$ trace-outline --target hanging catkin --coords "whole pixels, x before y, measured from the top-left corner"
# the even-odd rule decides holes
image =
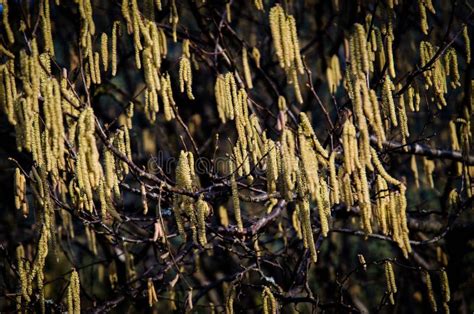
[[[392,263],[389,261],[385,261],[384,265],[385,267],[385,272],[387,288],[387,292],[389,293],[389,299],[392,305],[396,304],[395,303],[394,298],[394,294],[397,293],[397,289],[395,279],[395,275],[393,270]]]
[[[428,33],[429,27],[428,25],[426,9],[425,5],[423,0],[418,0],[418,5],[420,13],[420,26],[422,31],[426,36]]]
[[[28,207],[28,203],[26,197],[26,181],[25,177],[19,168],[15,168],[14,182],[15,182],[14,186],[15,194],[15,207],[19,210],[21,210],[24,217],[28,216],[29,211]]]
[[[2,15],[2,21],[9,43],[12,44],[15,42],[14,34],[9,23],[8,16],[9,14],[9,10],[8,1],[3,1],[2,4],[3,8]]]
[[[287,77],[289,81],[294,87],[295,96],[300,104],[303,102],[298,80],[298,74],[304,74],[304,68],[300,52],[299,43],[297,35],[296,23],[294,17],[285,13],[282,7],[277,3],[270,11],[269,20],[275,49],[280,65],[286,72]]]
[[[229,167],[230,177],[230,183],[231,187],[232,197],[234,212],[234,216],[237,223],[237,227],[239,231],[243,231],[243,224],[241,216],[240,200],[239,199],[238,188],[236,180],[235,169],[234,161],[230,159],[229,159],[228,163]]]
[[[111,57],[111,72],[112,76],[115,76],[117,72],[117,42],[118,38],[117,38],[119,30],[120,22],[116,21],[114,21],[112,31],[112,38]]]
[[[467,26],[466,24],[463,28],[463,36],[465,47],[466,59],[466,63],[468,63],[468,65],[471,61],[471,54],[470,39]]]
[[[276,314],[278,311],[278,304],[276,300],[276,299],[271,291],[269,287],[264,287],[264,291],[263,289],[262,294],[263,314]]]
[[[80,289],[80,285],[79,276],[76,270],[74,268],[71,274],[69,285],[67,291],[67,295],[68,313],[78,314],[81,313]]]
[[[433,290],[432,283],[430,275],[428,271],[423,271],[425,281],[428,297],[428,299],[432,310],[435,314],[437,311],[437,305]]]
[[[149,307],[153,307],[153,306],[158,300],[154,285],[153,281],[150,277],[147,282],[147,289],[148,301]]]
[[[242,62],[244,73],[246,84],[249,89],[251,89],[253,88],[252,77],[248,60],[248,55],[246,47],[243,47],[242,50]]]
[[[180,90],[183,94],[186,88],[187,97],[192,100],[195,100],[192,91],[192,69],[190,59],[191,55],[189,49],[189,40],[185,39],[183,43],[183,53],[180,61],[179,74]]]
[[[441,285],[442,299],[443,303],[443,307],[449,311],[449,309],[448,302],[451,300],[449,283],[448,278],[448,276],[446,270],[443,268],[440,275]]]

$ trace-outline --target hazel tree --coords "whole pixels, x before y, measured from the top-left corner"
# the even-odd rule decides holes
[[[474,108],[470,36],[474,9],[469,1],[397,0],[267,1],[143,0],[55,0],[23,1],[1,0],[0,55],[0,92],[2,160],[1,280],[0,310],[7,312],[105,312],[122,309],[139,312],[264,312],[451,312],[470,312],[474,307],[472,285],[473,197],[472,112]]]

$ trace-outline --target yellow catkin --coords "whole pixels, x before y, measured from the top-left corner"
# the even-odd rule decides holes
[[[419,174],[416,159],[415,155],[412,155],[410,159],[410,167],[413,174],[413,176],[416,188],[419,188]]]
[[[468,65],[471,61],[471,54],[470,39],[467,26],[466,24],[463,28],[463,36],[465,47],[466,59],[466,63],[468,63]]]
[[[413,112],[415,111],[414,102],[414,97],[415,91],[412,85],[408,89],[407,93],[408,103],[408,108]]]
[[[14,182],[15,182],[14,186],[15,194],[15,205],[17,209],[22,211],[24,217],[28,216],[28,205],[26,197],[26,181],[25,177],[22,173],[19,168],[16,168],[15,171]]]
[[[397,289],[395,281],[395,276],[391,262],[387,261],[386,260],[384,264],[385,268],[385,274],[387,287],[387,291],[389,294],[389,298],[392,305],[395,304],[394,299],[394,295],[397,291]]]
[[[230,286],[227,290],[225,301],[225,313],[228,314],[232,314],[234,313],[233,308],[234,301],[236,296],[236,290],[234,285],[231,281]]]
[[[29,294],[30,286],[29,275],[27,271],[29,265],[27,260],[25,260],[25,253],[23,245],[19,245],[16,250],[17,266],[19,276],[20,280],[21,292],[21,296],[26,302],[30,302],[30,292]]]
[[[298,78],[296,69],[293,68],[291,71],[292,77],[292,83],[294,87],[294,91],[295,97],[298,102],[298,103],[302,104],[304,101],[302,96]]]
[[[335,161],[336,157],[336,153],[337,152],[333,151],[330,156],[329,162],[330,178],[331,185],[332,191],[331,195],[332,201],[333,204],[337,204],[340,203],[340,196],[338,178],[337,178]]]
[[[316,195],[316,202],[318,206],[318,209],[321,226],[321,233],[323,237],[327,237],[329,230],[330,202],[329,204],[328,189],[325,179],[321,177],[319,183],[319,188]]]
[[[5,55],[10,58],[13,59],[15,58],[15,55],[7,49],[0,43],[0,53]]]
[[[264,314],[276,314],[278,311],[278,304],[276,300],[276,299],[271,291],[269,287],[264,287],[264,289],[262,292],[262,309]]]
[[[239,201],[238,188],[236,179],[234,161],[230,160],[229,159],[228,166],[229,164],[230,180],[230,184],[232,193],[232,197],[234,212],[234,216],[237,223],[237,226],[238,230],[243,231],[243,224],[241,216],[240,199]]]
[[[71,274],[70,281],[67,292],[68,308],[68,313],[78,314],[81,313],[80,289],[80,285],[79,276],[76,270],[74,269]]]
[[[266,160],[267,160],[266,164],[267,184],[267,193],[273,193],[276,191],[278,178],[278,171],[277,154],[277,150],[273,141],[267,138],[266,148],[267,154]]]
[[[448,278],[447,271],[446,273],[445,269],[442,269],[440,276],[441,282],[441,287],[442,297],[443,303],[447,303],[451,300],[449,283]]]
[[[420,13],[420,26],[422,31],[426,36],[428,33],[429,27],[428,25],[426,9],[425,5],[423,0],[418,0],[418,5]]]
[[[425,176],[427,181],[430,188],[434,188],[433,171],[434,173],[435,167],[435,162],[432,160],[430,160],[425,157],[423,157],[423,161]]]
[[[287,15],[279,4],[276,4],[270,11],[270,25],[276,53],[281,67],[286,71],[289,83],[293,84],[296,99],[299,103],[303,102],[298,80],[298,73],[303,74],[304,70],[303,64],[300,52],[299,43],[297,36],[296,22],[292,15]]]
[[[255,5],[257,10],[262,11],[264,11],[264,7],[263,0],[254,0],[254,5]]]
[[[368,183],[366,172],[366,169],[363,165],[359,170],[361,194],[359,200],[361,208],[364,230],[368,233],[372,233],[372,228],[371,224],[372,212],[370,198]]]
[[[390,119],[391,122],[394,127],[398,127],[398,122],[397,118],[395,105],[392,92],[393,88],[393,84],[388,76],[386,76],[383,84],[382,97],[383,102],[385,109],[389,111],[388,112]]]
[[[299,141],[301,161],[302,163],[303,173],[305,176],[308,188],[311,194],[315,194],[319,192],[317,190],[319,178],[318,173],[318,162],[315,151],[311,148],[311,143],[306,137],[303,132],[301,127],[299,127],[298,137]]]
[[[106,70],[107,72],[109,59],[108,54],[108,37],[106,33],[102,33],[101,36],[101,55],[102,65],[105,72]]]
[[[160,11],[162,10],[162,4],[161,0],[156,0],[154,1],[155,3],[156,8]]]
[[[4,26],[5,31],[7,35],[8,41],[11,43],[9,44],[13,44],[15,40],[13,31],[12,30],[8,20],[9,10],[8,1],[3,1],[2,3],[3,7],[2,18],[2,22]]]
[[[296,21],[292,15],[288,15],[288,21],[291,34],[291,38],[293,47],[295,63],[294,65],[300,74],[304,74],[304,69],[300,51],[299,43],[297,35]]]
[[[357,23],[355,26],[355,38],[357,50],[356,54],[352,57],[358,57],[358,60],[355,58],[350,61],[352,62],[356,62],[360,68],[365,74],[369,74],[369,60],[367,44],[367,38],[365,30],[362,25]]]
[[[315,134],[311,124],[307,115],[303,112],[301,112],[299,118],[300,116],[300,125],[301,125],[304,132],[305,136],[310,137],[313,145],[318,154],[325,159],[329,159],[329,155],[328,153],[321,144]]]
[[[428,298],[433,313],[436,313],[437,311],[437,305],[433,290],[432,283],[430,275],[427,271],[423,271],[426,286]]]
[[[220,224],[226,227],[229,225],[229,220],[227,210],[224,206],[220,205],[218,209],[219,217]]]
[[[206,218],[209,214],[210,210],[208,205],[206,201],[204,201],[201,196],[196,203],[197,216],[198,228],[198,238],[199,242],[202,246],[206,245],[207,241],[206,234],[206,229],[205,220]]]
[[[177,8],[175,0],[172,0],[171,3],[171,13],[169,19],[169,20],[172,25],[172,31],[173,41],[176,42],[177,42],[177,28],[179,20],[179,17]]]
[[[310,208],[309,201],[306,196],[300,204],[300,220],[303,226],[303,233],[306,240],[307,246],[310,251],[312,261],[315,263],[317,262],[317,252],[314,240],[312,228],[311,223]]]
[[[184,56],[183,56],[180,61],[179,75],[180,85],[180,91],[183,92],[186,90],[187,96],[189,99],[194,100],[194,96],[192,92],[192,69],[190,61],[188,57]]]
[[[340,66],[339,59],[337,55],[333,55],[331,58],[330,63],[326,71],[326,73],[328,80],[329,89],[332,94],[336,93],[338,86],[339,86],[342,79],[341,71]]]
[[[187,196],[176,194],[174,196],[172,209],[174,213],[179,233],[184,239],[186,236],[184,229],[183,215],[186,214],[190,219],[191,225],[193,232],[193,238],[196,234],[196,229],[197,221],[193,206],[193,200]],[[194,168],[191,166],[195,165],[189,161],[193,158],[191,154],[181,150],[176,169],[176,187],[189,191],[193,190],[193,178]]]
[[[378,157],[377,153],[375,149],[371,148],[371,151],[373,163],[375,167],[381,176],[389,183],[398,186],[402,185],[400,184],[402,183],[398,180],[389,175],[383,166],[381,162]]]
[[[117,72],[117,39],[120,23],[121,22],[116,21],[113,23],[112,34],[112,38],[111,57],[111,72],[112,76],[115,76]]]
[[[274,41],[274,45],[276,52],[277,55],[280,61],[280,65],[284,68],[284,64],[282,61],[283,54],[283,50],[281,36],[282,36],[280,26],[280,15],[282,10],[281,6],[278,5],[270,9],[270,14],[269,16],[270,24],[272,35]]]
[[[402,138],[402,143],[404,144],[406,143],[406,139],[410,136],[409,132],[408,119],[406,111],[405,103],[403,95],[399,97],[398,107],[397,105],[398,120],[400,125]]]
[[[351,121],[346,121],[343,126],[342,137],[344,156],[344,164],[346,172],[350,175],[355,169],[355,165],[354,156],[357,155],[353,151],[354,147],[353,142],[356,141],[355,134],[355,128]]]
[[[252,77],[249,64],[248,61],[248,56],[247,49],[244,47],[243,46],[242,53],[242,62],[244,73],[246,83],[248,88],[251,89],[253,88]]]
[[[92,65],[91,63],[91,70],[93,67],[93,72],[91,72],[92,80],[92,82],[96,84],[100,84],[101,82],[100,60],[100,56],[99,52],[95,52],[93,58],[88,61],[94,64]]]
[[[174,103],[174,101],[172,93],[170,77],[168,73],[167,73],[161,77],[161,89],[160,91],[163,103],[163,105],[164,117],[166,121],[170,121],[174,119],[175,118],[175,114],[173,109]]]
[[[252,50],[252,58],[253,58],[257,68],[260,68],[261,53],[257,47],[253,47]]]
[[[377,144],[379,148],[382,148],[382,145],[386,138],[385,134],[381,115],[380,110],[380,105],[377,99],[377,97],[375,91],[371,89],[370,92],[370,99],[373,111],[373,115],[374,119],[373,123],[373,127],[377,136],[378,141]]]
[[[451,77],[451,86],[454,88],[461,86],[460,79],[460,75],[458,67],[457,55],[455,49],[449,49],[447,54],[445,56],[446,60],[445,67],[445,73]]]
[[[153,281],[150,277],[147,282],[147,287],[148,303],[150,307],[154,307],[153,306],[158,300],[154,285]]]

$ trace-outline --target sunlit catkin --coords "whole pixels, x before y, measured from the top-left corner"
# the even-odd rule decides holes
[[[174,108],[173,110],[174,104],[174,99],[173,97],[170,77],[171,76],[167,73],[162,76],[161,77],[161,89],[160,91],[163,103],[163,105],[164,117],[166,121],[170,121],[174,119],[175,117]]]
[[[471,61],[471,54],[470,39],[467,26],[466,24],[463,28],[463,38],[465,47],[466,59],[466,63],[468,63],[468,65]]]
[[[371,148],[371,151],[373,163],[378,172],[387,182],[396,186],[400,186],[402,183],[398,180],[394,178],[390,175],[388,173],[383,166],[379,158],[375,149]]]
[[[81,313],[80,289],[80,285],[79,276],[76,270],[74,269],[71,274],[70,278],[69,287],[68,285],[67,295],[68,313],[78,314]]]
[[[335,166],[336,153],[337,152],[333,151],[330,156],[329,162],[330,178],[331,186],[332,190],[331,195],[331,200],[333,204],[337,204],[340,203],[340,196],[338,178],[336,172],[336,164]]]
[[[278,304],[275,297],[274,296],[271,291],[269,287],[264,287],[264,289],[262,292],[262,301],[263,313],[266,314],[276,314],[278,311]]]
[[[266,159],[267,189],[267,193],[271,193],[275,192],[277,188],[278,174],[277,150],[275,143],[271,139],[267,139],[266,147],[267,155]]]
[[[234,211],[234,216],[237,223],[237,227],[239,231],[243,231],[243,224],[241,216],[240,200],[239,199],[238,188],[236,179],[234,161],[230,159],[229,159],[228,163],[230,175],[230,184],[231,188],[233,205]]]
[[[430,160],[425,157],[423,157],[423,162],[425,175],[426,181],[427,181],[430,188],[434,188],[433,171],[434,173],[435,167],[435,162],[432,160]]]
[[[252,50],[252,58],[253,58],[257,68],[260,68],[260,64],[261,56],[259,49],[257,47],[253,47]]]
[[[29,280],[29,275],[27,271],[29,267],[29,263],[28,262],[25,258],[25,253],[23,245],[20,244],[17,248],[16,250],[17,266],[20,282],[21,290],[21,296],[26,302],[30,302],[30,295],[29,290],[31,289],[30,286],[31,284]]]
[[[13,44],[15,40],[13,31],[12,30],[8,20],[9,10],[8,1],[2,1],[3,8],[2,17],[2,22],[4,26],[5,32],[7,35],[8,41],[11,43],[9,44]]]
[[[440,276],[441,283],[441,287],[442,297],[443,303],[447,303],[451,300],[449,282],[447,273],[445,269],[442,269]]]
[[[330,93],[334,94],[339,86],[342,79],[342,76],[340,66],[339,59],[337,55],[333,55],[331,58],[330,63],[327,68],[326,70],[326,74],[328,82],[329,88]]]
[[[298,81],[298,74],[304,74],[304,68],[300,52],[299,43],[297,35],[296,23],[294,17],[285,13],[283,8],[278,3],[270,11],[270,25],[275,49],[280,65],[285,70],[289,82],[294,85],[295,96],[300,103],[303,103]]]
[[[242,53],[242,62],[244,73],[246,83],[248,88],[251,89],[253,88],[252,77],[248,60],[248,56],[247,49],[244,47],[243,46]]]
[[[104,71],[107,71],[108,69],[108,64],[109,60],[108,53],[108,37],[106,33],[102,33],[101,36],[101,56],[102,64]]]
[[[202,246],[206,245],[207,241],[206,234],[206,226],[205,221],[207,216],[209,215],[210,211],[208,203],[202,199],[202,197],[201,196],[196,203],[198,230],[198,238],[199,242]]]
[[[14,180],[15,196],[15,206],[18,210],[22,210],[23,215],[24,217],[28,216],[28,205],[26,197],[26,181],[25,177],[18,167],[15,170]]]
[[[408,123],[408,119],[406,111],[405,102],[403,95],[399,97],[398,107],[397,105],[398,120],[400,125],[402,138],[402,143],[404,144],[406,143],[406,139],[410,136],[409,131]]]
[[[423,0],[418,0],[418,5],[420,13],[420,26],[422,31],[426,36],[428,33],[429,27],[428,25],[426,9],[425,5]]]
[[[429,302],[433,313],[436,313],[437,311],[437,305],[433,290],[432,283],[430,275],[428,271],[423,271],[427,292]]]
[[[158,300],[154,285],[153,281],[150,277],[147,282],[147,289],[148,301],[149,307],[153,307],[153,306]]]
[[[394,295],[397,291],[397,289],[395,279],[395,275],[393,270],[392,263],[389,261],[385,261],[384,265],[385,267],[385,274],[387,287],[387,291],[389,294],[389,298],[392,305],[396,304],[395,303],[394,299]]]
[[[180,90],[183,94],[186,88],[187,97],[192,100],[194,100],[194,96],[192,92],[192,69],[189,57],[183,56],[180,61],[179,74]]]
[[[311,224],[311,218],[309,201],[307,197],[304,197],[300,204],[300,220],[302,224],[303,228],[303,233],[306,244],[310,251],[312,261],[315,263],[317,262],[317,252],[314,240],[312,227]]]
[[[344,164],[346,172],[350,175],[355,169],[356,164],[355,160],[358,156],[357,152],[354,152],[354,148],[357,146],[353,144],[356,143],[356,134],[355,127],[351,121],[346,121],[343,126],[342,137],[344,156]]]
[[[389,116],[391,122],[394,127],[398,127],[398,122],[397,118],[395,105],[392,92],[393,88],[393,84],[388,76],[386,76],[383,84],[382,95],[382,99],[384,107],[385,110],[388,111]]]
[[[415,184],[416,187],[419,188],[419,174],[416,159],[415,155],[412,155],[410,159],[410,168],[413,174],[413,176]]]
[[[119,21],[114,21],[112,31],[112,38],[111,57],[111,72],[112,76],[115,76],[117,72],[117,39],[120,23]]]

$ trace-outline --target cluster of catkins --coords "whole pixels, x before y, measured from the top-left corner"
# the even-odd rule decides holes
[[[241,209],[238,182],[244,178],[250,183],[254,180],[253,168],[265,171],[267,193],[271,210],[279,198],[296,203],[290,217],[296,234],[310,252],[312,260],[317,262],[317,249],[314,237],[314,215],[318,216],[320,234],[325,238],[331,230],[331,209],[341,202],[360,211],[360,225],[366,234],[378,232],[391,237],[399,246],[406,257],[411,250],[406,217],[406,184],[386,171],[373,144],[374,137],[379,149],[393,130],[399,130],[402,143],[406,143],[410,135],[407,112],[420,110],[420,89],[414,85],[402,86],[396,83],[396,65],[393,52],[394,33],[392,24],[393,12],[387,9],[388,23],[379,27],[373,23],[370,13],[364,24],[355,24],[348,39],[347,66],[343,74],[337,54],[331,57],[326,73],[330,92],[335,95],[342,84],[351,100],[353,115],[343,123],[340,142],[330,149],[325,148],[316,136],[309,117],[302,111],[296,119],[298,125],[294,130],[287,125],[287,109],[285,97],[279,96],[278,138],[268,138],[246,92],[253,88],[248,47],[244,44],[241,51],[243,80],[237,71],[219,74],[214,83],[218,117],[222,123],[233,123],[237,136],[228,165],[228,186],[231,192],[236,228],[242,233],[245,229],[245,213]],[[18,57],[0,43],[0,51],[8,60],[0,66],[0,107],[15,128],[17,150],[31,153],[34,165],[29,173],[18,168],[15,172],[15,204],[25,217],[29,214],[28,186],[41,212],[40,238],[34,259],[29,258],[21,244],[17,249],[18,271],[22,283],[18,303],[29,302],[36,288],[44,309],[43,273],[49,246],[55,236],[54,202],[60,202],[73,211],[95,213],[97,208],[104,219],[113,205],[113,199],[120,196],[119,184],[129,172],[132,158],[130,134],[135,107],[131,101],[117,120],[117,131],[104,130],[97,121],[88,96],[79,96],[65,69],[59,78],[53,75],[52,67],[55,55],[50,13],[50,1],[39,1],[39,36],[30,39],[28,49],[20,50]],[[174,100],[170,73],[161,72],[161,63],[169,52],[166,32],[154,22],[154,10],[162,11],[161,0],[147,0],[140,3],[136,0],[121,0],[121,10],[125,23],[115,20],[111,26],[111,34],[101,33],[96,45],[93,39],[97,34],[90,0],[76,0],[81,21],[79,44],[82,51],[85,88],[101,84],[105,73],[115,76],[118,70],[117,50],[124,32],[133,38],[135,65],[142,72],[145,85],[143,111],[150,122],[154,122],[160,109],[158,98],[161,98],[164,120],[170,121],[176,118],[178,108]],[[179,233],[185,240],[187,227],[191,229],[193,241],[203,246],[207,244],[206,221],[211,213],[210,207],[203,194],[196,198],[200,183],[194,168],[194,154],[181,150],[176,171],[176,183],[172,206]],[[269,10],[269,20],[275,53],[298,102],[303,103],[299,79],[305,70],[294,17],[278,4]],[[455,49],[448,49],[442,58],[433,59],[439,48],[423,40],[420,44],[420,67],[424,68],[425,89],[430,90],[440,110],[447,105],[445,97],[449,85],[454,88],[461,84]],[[182,44],[182,54],[179,64],[179,90],[193,100],[192,73],[194,63],[191,40],[185,39]],[[450,122],[451,149],[467,151],[472,141],[469,109],[465,107],[464,116]],[[73,270],[67,292],[68,311],[74,313],[80,313],[79,273]],[[429,32],[426,11],[435,13],[431,0],[418,0],[422,32]],[[276,313],[278,305],[270,289],[265,287],[262,293],[264,313]],[[2,23],[10,45],[16,41],[9,23],[8,1],[3,1]],[[177,42],[178,8],[171,0],[169,12],[173,41]],[[385,263],[390,301],[397,291],[391,262]],[[59,215],[69,235],[75,237],[70,214],[61,209]],[[370,85],[370,79],[376,70],[384,74],[383,83],[378,89]],[[430,186],[434,185],[432,175],[435,165],[424,157],[423,162]],[[443,307],[450,301],[448,279],[443,271]],[[153,282],[148,281],[149,304],[155,303],[157,298]],[[87,227],[86,234],[92,251],[96,252],[94,231]],[[225,310],[231,311],[236,287],[230,287]],[[256,66],[260,69],[260,51],[254,46],[250,54]],[[109,139],[104,141],[104,150],[100,151],[95,135],[108,133]],[[147,212],[146,187],[142,182],[140,191],[145,215]],[[470,61],[469,36],[465,26],[462,33],[466,44],[466,57]],[[418,173],[416,159],[412,156],[411,167],[418,185]],[[458,163],[458,172],[468,178],[468,168]],[[218,209],[222,221],[228,221],[225,209]],[[259,11],[263,11],[263,1],[255,0],[254,4]],[[127,265],[133,265],[133,256],[126,254]],[[116,273],[111,271],[111,283],[117,283]],[[469,196],[471,192],[469,179],[465,182]],[[428,275],[425,282],[431,292],[431,282]],[[390,10],[398,1],[387,1]],[[229,2],[226,16],[231,19]],[[129,271],[129,278],[134,278],[134,271]],[[51,192],[55,192],[57,199],[51,198]],[[436,302],[429,300],[436,310]]]

